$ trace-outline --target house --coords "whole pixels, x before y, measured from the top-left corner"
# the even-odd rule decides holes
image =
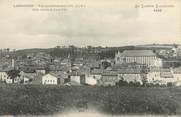
[[[13,79],[9,77],[7,78],[5,82],[9,84],[16,83],[20,83],[22,80],[18,75],[15,79],[14,77],[14,81],[13,83]]]
[[[85,77],[85,84],[90,85],[96,85],[97,84],[97,80],[94,78],[90,76],[86,76],[88,77]]]
[[[30,83],[30,79],[26,77],[23,79],[23,84],[29,84]]]
[[[0,81],[6,82],[5,81],[7,80],[8,76],[7,72],[2,70],[0,72]]]
[[[85,75],[83,74],[75,74],[77,75],[73,74],[75,75],[72,74],[70,77],[70,82],[72,82],[77,85],[80,85],[85,84]]]
[[[173,74],[171,70],[172,69],[161,69],[160,77],[162,81],[164,81],[167,85],[169,83],[173,83],[173,84],[177,82],[177,81],[176,77],[175,79]]]
[[[78,68],[80,69],[78,70],[81,74],[85,74],[86,76],[90,75],[90,68],[91,67],[84,65]]]
[[[178,67],[173,69],[172,68],[174,77],[175,79],[176,77],[177,81],[181,81],[181,67]]]
[[[68,78],[68,77],[67,73],[63,72],[52,72],[48,74],[47,74],[42,77],[42,84],[48,85],[46,84],[51,85],[63,85],[66,78]]]
[[[66,72],[71,71],[71,65],[61,64],[63,65],[56,64],[52,64],[50,65],[49,65],[48,69],[50,70],[48,71],[54,72],[65,71]]]
[[[102,76],[102,74],[104,70],[100,69],[93,69],[92,71],[91,69],[90,76],[97,80],[100,80]]]
[[[79,84],[80,84],[81,80],[80,82],[80,76],[79,75],[75,76],[77,75],[73,76],[75,75],[71,76],[70,77],[70,82],[75,82]]]
[[[64,59],[61,61],[61,65],[70,65],[71,63],[70,64],[70,59]]]
[[[155,84],[162,79],[160,77],[161,68],[155,67],[150,67],[149,72],[147,74],[147,79],[148,83],[152,83]],[[159,82],[159,84],[160,84],[160,83]]]
[[[36,78],[31,81],[29,80],[30,85],[31,84],[38,85],[42,84],[42,80],[43,74],[38,74],[36,77]]]
[[[32,81],[34,81],[38,79],[38,77],[43,75],[44,74],[30,73],[26,73],[22,71],[20,72],[20,76],[22,80],[22,82],[20,83],[27,84],[32,84]]]
[[[99,69],[101,66],[101,61],[91,60],[87,59],[89,60],[85,60],[85,65],[90,67],[91,68],[95,68]]]
[[[32,79],[35,79],[37,75],[37,73],[33,72],[35,73],[21,71],[20,73],[19,73],[21,78],[23,79],[24,77],[28,77]]]
[[[132,68],[137,69],[148,69],[148,66],[147,65],[134,62],[133,63],[129,63],[115,64],[113,65],[112,70],[126,69],[134,69]]]
[[[98,85],[108,86],[112,86],[116,85],[117,84],[115,83],[119,81],[118,76],[118,75],[117,71],[104,71],[102,74],[102,76],[100,80],[98,81]]]
[[[73,63],[74,66],[76,66],[80,67],[84,65],[84,61],[83,58],[75,58],[75,61]]]
[[[9,78],[7,78],[5,82],[8,84],[12,84],[13,82],[13,80]]]
[[[118,79],[121,80],[129,82],[127,83],[134,82],[132,83],[140,82],[138,83],[143,84],[143,79],[147,77],[145,76],[146,74],[141,72],[143,71],[141,69],[137,69],[131,68],[133,69],[119,69],[118,74]]]
[[[46,72],[46,70],[44,69],[37,69],[34,71],[38,74],[45,74]]]

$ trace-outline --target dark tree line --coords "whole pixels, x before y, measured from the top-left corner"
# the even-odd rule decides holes
[[[72,58],[75,57],[79,56],[84,57],[85,57],[92,54],[97,56],[97,57],[101,59],[108,58],[113,58],[115,57],[115,53],[119,51],[122,52],[125,50],[132,50],[136,47],[132,46],[118,47],[105,47],[107,48],[99,47],[95,47],[89,46],[86,48],[79,48],[74,46],[70,46],[67,48],[63,48],[57,47],[51,50],[53,51],[50,51],[50,55],[54,57],[63,57],[65,58],[69,56],[69,54]]]

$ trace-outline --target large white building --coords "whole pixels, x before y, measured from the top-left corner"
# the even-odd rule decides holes
[[[133,63],[143,64],[149,66],[154,66],[161,67],[162,65],[162,60],[156,56],[155,52],[154,54],[152,50],[126,50],[121,53],[120,52],[116,53],[115,58],[115,64]]]
[[[66,78],[68,78],[68,75],[66,73],[62,72],[52,72],[43,76],[42,77],[42,84],[47,85],[63,85]]]

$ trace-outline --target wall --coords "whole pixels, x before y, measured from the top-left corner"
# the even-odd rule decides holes
[[[48,74],[42,77],[42,84],[52,84],[57,85],[57,78],[52,75]]]

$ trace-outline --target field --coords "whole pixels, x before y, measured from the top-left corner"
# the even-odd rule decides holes
[[[1,84],[0,89],[0,115],[22,115],[26,114],[37,115],[47,114],[61,113],[72,110],[83,111],[87,110],[92,109],[96,110],[102,113],[115,115],[134,114],[149,114],[170,115],[181,115],[181,88],[167,87],[151,87],[147,88],[143,87],[102,87],[80,86],[68,87],[54,86],[45,86],[39,85],[41,86],[31,85],[9,85]]]

